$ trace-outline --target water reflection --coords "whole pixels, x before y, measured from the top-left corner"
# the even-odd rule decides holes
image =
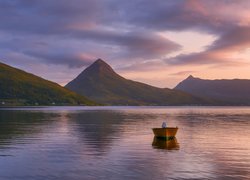
[[[179,150],[180,148],[180,146],[177,140],[177,138],[168,139],[168,140],[160,138],[154,137],[152,144],[152,147],[156,149],[160,149],[173,150]]]
[[[29,109],[16,111],[12,110],[6,111],[0,110],[0,179],[14,179],[22,180],[45,179],[49,180],[60,179],[69,179],[73,180],[86,179],[146,179],[182,179],[249,179],[250,175],[250,129],[250,109],[243,109],[195,108],[162,108],[132,108],[116,107],[112,110],[82,109],[70,107],[59,107],[57,108],[48,108],[42,111]],[[180,129],[175,139],[167,141],[154,138],[151,128],[160,125],[168,116],[168,124],[179,127]]]
[[[24,111],[12,111],[11,113],[6,111],[0,111],[0,149],[11,147],[10,145],[19,143],[20,144],[24,144],[30,142],[23,139],[28,138],[34,138],[40,133],[44,131],[46,129],[43,127],[52,127],[53,119],[53,117],[57,117],[58,115],[57,114],[53,114],[47,113],[47,114],[39,112],[40,113],[32,113]]]
[[[124,118],[121,113],[117,113],[108,111],[102,111],[98,112],[94,111],[90,111],[88,112],[84,112],[73,114],[67,114],[67,119],[69,120],[68,125],[71,129],[70,131],[75,133],[75,137],[79,138],[78,139],[78,143],[82,144],[84,146],[88,146],[88,148],[91,148],[94,155],[100,155],[104,153],[104,152],[108,152],[108,149],[113,146],[112,145],[114,139],[118,139],[121,134],[120,132],[122,125],[123,122],[124,124]]]

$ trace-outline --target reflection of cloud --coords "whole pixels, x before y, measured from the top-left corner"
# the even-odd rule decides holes
[[[20,132],[28,135],[28,137],[22,136],[18,149],[9,150],[0,152],[15,154],[10,158],[1,158],[8,163],[1,166],[1,177],[26,177],[27,175],[41,178],[48,177],[75,179],[96,179],[101,177],[105,179],[141,179],[146,177],[149,179],[247,179],[249,175],[249,167],[250,159],[248,155],[250,150],[249,138],[249,108],[210,108],[196,108],[188,107],[178,108],[174,107],[168,108],[160,107],[156,108],[142,107],[138,108],[130,107],[124,109],[110,107],[100,108],[66,107],[62,108],[36,108],[34,112],[16,112],[12,111],[5,113],[1,111],[0,116],[1,122],[0,133],[17,144],[15,134]],[[159,126],[166,117],[169,124],[177,125],[181,128],[177,135],[181,146],[179,151],[152,150],[152,142],[153,134],[150,127]],[[104,137],[93,137],[99,131]],[[35,134],[42,131],[32,141],[31,136]],[[25,140],[32,142],[31,144],[23,144]],[[17,167],[18,171],[12,171]],[[2,135],[0,141],[4,139]]]

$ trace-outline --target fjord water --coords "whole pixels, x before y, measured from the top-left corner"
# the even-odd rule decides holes
[[[246,107],[42,107],[40,108],[10,108],[0,109],[0,179],[23,180],[44,179],[48,180],[53,179],[154,179],[250,179],[250,108]],[[179,130],[175,139],[167,142],[155,139],[150,128],[161,126],[162,121],[167,121],[167,126],[178,126]]]

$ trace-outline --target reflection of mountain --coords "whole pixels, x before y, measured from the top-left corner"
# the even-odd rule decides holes
[[[158,149],[176,150],[179,150],[180,147],[178,142],[176,138],[170,139],[171,140],[166,140],[154,137],[154,139],[152,143],[153,148]]]
[[[76,125],[71,127],[75,128],[73,130],[77,135],[80,140],[85,142],[81,142],[87,145],[97,152],[102,152],[106,151],[106,149],[112,146],[112,142],[120,136],[121,124],[124,123],[124,116],[120,113],[111,112],[107,111],[97,111],[99,112],[93,111],[89,111],[87,112],[80,113],[74,114],[68,114],[68,118],[76,124]]]
[[[47,117],[51,115],[50,114],[40,113],[41,112],[32,113],[28,111],[0,111],[0,149],[6,147],[16,141],[15,143],[22,143],[31,142],[29,141],[20,140],[26,137],[30,137],[34,136],[38,133],[42,132],[44,129],[43,127],[53,122],[51,119],[47,121]]]

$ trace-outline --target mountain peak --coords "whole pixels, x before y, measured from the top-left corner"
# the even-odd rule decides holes
[[[104,65],[108,65],[105,61],[99,58],[100,59],[98,59],[92,64]]]
[[[89,71],[97,73],[114,73],[114,71],[110,65],[105,62],[105,61],[101,59],[98,59],[85,70],[88,71]]]
[[[74,89],[74,88],[78,88],[78,85],[85,84],[82,82],[90,82],[94,84],[99,84],[97,83],[102,81],[99,79],[121,79],[121,76],[118,75],[112,68],[112,67],[103,60],[101,59],[97,59],[97,60],[84,70],[73,80],[66,85],[66,87]],[[90,86],[89,84],[85,86]]]
[[[193,79],[195,78],[191,75],[190,75],[186,78],[189,79]]]
[[[142,83],[126,79],[118,74],[104,61],[100,59],[98,59],[87,68],[73,80],[66,85],[67,88],[78,93],[94,100],[102,104],[109,105],[168,105],[199,104],[203,102],[206,103],[206,100],[201,99],[191,95],[181,92],[175,90],[171,90],[167,88],[163,88],[165,89],[155,87]]]

